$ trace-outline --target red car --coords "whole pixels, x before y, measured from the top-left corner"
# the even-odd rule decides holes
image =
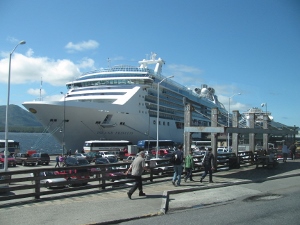
[[[16,167],[16,161],[14,157],[9,155],[8,157],[7,155],[7,158],[8,166],[11,166]],[[0,163],[3,163],[4,165],[5,157],[5,156],[2,152],[0,155]]]
[[[171,153],[171,151],[167,149],[160,149],[158,152],[158,156],[161,156]],[[156,149],[154,149],[151,151],[152,155],[156,155]]]
[[[59,175],[63,175],[64,178],[68,181],[70,181],[70,186],[77,185],[75,184],[80,184],[84,185],[88,184],[88,182],[90,178],[89,174],[88,174],[86,169],[77,169],[71,170],[65,169],[67,170],[63,170],[55,171],[55,174]]]

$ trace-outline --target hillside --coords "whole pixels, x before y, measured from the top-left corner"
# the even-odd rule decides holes
[[[12,132],[40,132],[44,129],[42,125],[31,113],[17,105],[11,105],[9,106],[8,117],[8,121],[9,131]],[[0,106],[0,132],[4,132],[5,128],[6,106]]]

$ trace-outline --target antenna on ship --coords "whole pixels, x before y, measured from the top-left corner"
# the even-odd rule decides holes
[[[42,78],[41,76],[41,80],[40,91],[40,101],[42,101]]]
[[[108,66],[109,69],[110,67],[110,62],[111,62],[110,58],[107,58]]]

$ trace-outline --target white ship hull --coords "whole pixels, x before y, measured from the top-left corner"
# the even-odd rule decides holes
[[[85,74],[74,81],[67,83],[68,93],[59,101],[52,102],[36,101],[22,103],[26,108],[35,115],[38,119],[45,127],[47,132],[51,133],[65,148],[65,151],[71,149],[74,153],[75,149],[82,150],[85,141],[99,139],[122,140],[127,140],[137,145],[138,140],[157,139],[157,122],[159,130],[159,139],[169,139],[182,144],[184,135],[184,111],[183,98],[185,98],[193,103],[195,110],[192,115],[193,121],[191,125],[206,126],[210,126],[210,114],[212,108],[218,107],[223,115],[227,115],[226,111],[214,93],[214,89],[204,85],[200,88],[196,88],[194,92],[191,90],[161,75],[161,69],[164,62],[161,58],[156,60],[152,55],[152,59],[140,61],[140,67],[125,66],[121,65],[106,69],[102,69]],[[154,71],[148,68],[149,64],[156,64]],[[221,123],[225,124],[227,120],[225,116],[221,116]],[[194,134],[196,136],[200,138],[201,134]]]
[[[150,139],[156,139],[156,130],[155,117],[149,117],[148,110],[144,107],[137,108],[135,103],[135,98],[132,98],[129,102],[124,105],[101,104],[93,103],[76,102],[72,101],[63,103],[63,101],[53,102],[26,102],[22,104],[28,109],[33,108],[38,112],[34,114],[50,133],[51,132],[58,142],[63,144],[63,138],[65,143],[66,149],[70,149],[74,152],[76,149],[81,150],[86,140],[98,140],[102,139],[117,140],[128,140],[137,145],[137,140]],[[169,121],[169,126],[159,125],[159,139],[170,139],[179,143],[183,142],[183,129],[177,129],[174,122],[166,119],[161,119],[161,124],[167,124]],[[103,124],[103,122],[108,115],[113,115],[109,124]],[[63,128],[64,114],[65,116],[65,132],[63,135]]]

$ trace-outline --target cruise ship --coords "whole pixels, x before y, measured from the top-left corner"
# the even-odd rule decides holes
[[[222,103],[219,102],[214,89],[204,84],[192,90],[174,81],[171,76],[162,76],[162,68],[165,63],[163,59],[157,58],[155,53],[148,58],[138,62],[138,66],[119,65],[86,73],[82,75],[75,80],[66,84],[67,92],[62,99],[55,101],[36,101],[24,102],[23,106],[29,110],[44,126],[46,131],[50,133],[68,150],[74,151],[83,147],[85,141],[106,139],[113,140],[127,140],[135,144],[140,140],[156,139],[158,122],[159,134],[159,139],[169,139],[182,144],[184,135],[184,111],[183,98],[188,99],[193,105],[195,109],[192,113],[192,126],[210,126],[211,116],[211,109],[216,107],[220,109],[219,123],[226,125],[227,113]],[[193,137],[200,138],[202,134],[196,132]],[[157,122],[157,111],[160,117]]]

